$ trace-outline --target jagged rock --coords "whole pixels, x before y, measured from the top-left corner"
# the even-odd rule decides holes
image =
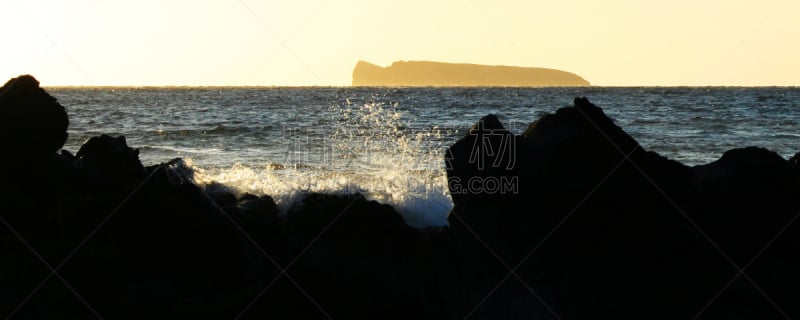
[[[402,218],[392,207],[364,199],[360,194],[347,196],[318,194],[309,194],[302,201],[291,208],[288,214],[288,226],[290,234],[290,257],[296,257],[297,263],[289,270],[289,274],[297,279],[298,284],[306,290],[329,315],[335,318],[359,318],[376,317],[396,319],[421,318],[422,314],[420,297],[422,276],[419,270],[420,240],[417,231],[405,224]]]
[[[529,318],[546,319],[613,318],[777,318],[800,316],[800,279],[796,254],[800,248],[798,155],[787,161],[771,151],[757,148],[733,149],[712,163],[691,168],[644,149],[587,99],[581,99],[533,123],[523,135],[514,135],[493,115],[486,116],[448,151],[447,168],[454,205],[448,228],[420,232],[408,226],[394,209],[357,195],[308,194],[290,206],[284,217],[271,197],[237,193],[221,184],[196,185],[191,167],[179,159],[145,168],[123,137],[100,136],[89,139],[74,157],[68,150],[56,155],[55,132],[66,132],[66,118],[52,120],[49,139],[30,138],[14,146],[16,162],[5,159],[0,185],[0,316],[25,319],[102,317],[112,319],[174,318],[409,318],[462,319]],[[57,105],[31,77],[21,77],[4,86],[0,112],[17,112],[20,106]],[[53,266],[59,273],[40,286],[52,272]]]
[[[585,98],[578,98],[573,106],[561,109],[534,122],[518,141],[515,163],[521,167],[491,173],[496,176],[519,176],[519,193],[453,197],[455,205],[441,247],[446,273],[436,273],[442,283],[437,303],[445,306],[440,316],[458,318],[471,311],[473,317],[522,317],[569,318],[624,317],[670,318],[694,316],[737,274],[738,268],[748,263],[800,210],[795,200],[800,188],[789,163],[770,151],[752,148],[729,151],[717,163],[691,168],[647,151]],[[791,270],[789,256],[799,248],[796,227],[791,226],[750,267],[756,281],[773,294],[783,311],[797,314],[798,296],[779,282],[786,281],[796,287],[800,282]],[[779,314],[749,282],[739,277],[701,314],[707,318],[734,314],[769,318]],[[469,164],[448,170],[448,177],[475,176],[474,156],[465,146],[476,143],[472,132],[450,149],[453,163]],[[518,268],[505,283],[510,267]],[[480,303],[481,307],[474,310],[462,307]],[[472,279],[470,284],[458,279]]]
[[[62,176],[63,183],[70,183],[52,201],[56,206],[37,205],[36,196],[31,190],[15,188],[0,194],[0,204],[10,207],[0,213],[16,234],[3,227],[0,233],[0,270],[9,272],[15,277],[0,277],[0,292],[5,292],[8,303],[0,304],[0,314],[10,314],[50,271],[30,250],[35,250],[52,266],[62,265],[58,275],[72,286],[67,288],[60,281],[44,286],[14,314],[21,318],[57,317],[62,312],[85,318],[95,316],[74,294],[72,288],[103,317],[114,318],[190,317],[195,318],[233,318],[265,286],[278,274],[277,267],[270,264],[255,244],[246,239],[231,217],[185,174],[187,170],[180,160],[145,169],[138,160],[137,153],[126,145],[124,139],[102,136],[88,140],[74,159],[67,153],[60,157],[61,164],[69,173]],[[21,236],[28,244],[23,244],[16,235]],[[32,201],[13,200],[27,198]]]
[[[793,171],[794,176],[799,182],[800,180],[800,152],[799,152],[789,159],[789,164],[791,167]]]
[[[800,185],[793,175],[790,163],[774,152],[762,148],[748,147],[728,151],[718,160],[708,164],[694,167],[698,189],[702,202],[700,210],[693,217],[716,242],[739,264],[746,264],[800,211],[800,203],[795,199],[800,192]],[[784,237],[777,245],[789,240],[794,241],[793,246],[798,246],[799,236],[795,235],[790,238]]]
[[[51,96],[39,87],[39,82],[33,77],[29,75],[23,75],[8,81],[0,90],[0,149],[11,158],[26,161],[32,159],[37,159],[55,152],[62,147],[67,138],[68,117],[63,107]]]
[[[250,194],[245,194],[232,205],[224,208],[247,235],[249,240],[255,241],[260,250],[264,250],[270,257],[283,265],[287,263],[287,234],[285,222],[280,215],[279,209],[272,198],[266,195],[260,197]]]
[[[519,149],[522,145],[521,137],[515,136],[505,129],[495,115],[487,115],[472,126],[465,137],[457,142],[447,150],[445,162],[448,173],[448,181],[451,191],[451,196],[459,201],[468,201],[480,197],[494,197],[512,193],[493,190],[493,184],[485,186],[486,179],[497,180],[497,190],[502,187],[500,180],[506,181],[518,178],[521,169],[526,164],[517,162],[518,159],[522,158],[519,152],[524,151]]]
[[[145,178],[147,172],[139,160],[139,150],[128,147],[124,135],[114,138],[107,135],[102,135],[97,137],[93,137],[84,143],[76,154],[75,167],[80,174],[88,178],[88,182],[99,187],[120,186],[126,189],[132,189]]]

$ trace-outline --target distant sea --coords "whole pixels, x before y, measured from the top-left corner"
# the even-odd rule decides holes
[[[228,185],[242,193],[269,194],[284,208],[305,191],[338,192],[362,192],[372,199],[392,205],[414,226],[444,225],[452,204],[448,191],[443,159],[445,148],[466,134],[468,128],[485,114],[496,114],[513,133],[522,133],[530,122],[571,103],[574,97],[585,96],[601,108],[645,148],[692,166],[714,161],[731,148],[750,146],[766,147],[787,158],[800,150],[800,88],[766,87],[762,88],[651,87],[509,88],[307,88],[51,88],[47,90],[66,107],[70,117],[69,138],[64,148],[75,153],[86,139],[99,134],[124,135],[130,146],[141,150],[140,157],[145,164],[157,164],[180,156],[194,167],[199,184],[215,181]]]

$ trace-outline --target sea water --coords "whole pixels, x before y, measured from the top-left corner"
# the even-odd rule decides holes
[[[411,225],[418,227],[444,225],[452,204],[448,191],[444,162],[444,150],[467,133],[468,128],[485,114],[496,114],[511,132],[522,133],[530,122],[571,103],[574,97],[586,96],[645,148],[692,166],[717,160],[725,150],[738,147],[759,146],[771,149],[787,159],[800,150],[800,88],[709,88],[705,87],[623,88],[590,87],[576,88],[364,88],[344,87],[322,88],[149,88],[51,88],[47,89],[66,107],[70,117],[69,138],[64,148],[76,153],[83,141],[100,134],[125,135],[129,145],[141,151],[140,158],[146,165],[161,163],[180,156],[192,166],[198,183],[218,182],[232,187],[237,193],[270,194],[284,210],[308,191],[340,193],[361,192],[371,199],[394,206]]]

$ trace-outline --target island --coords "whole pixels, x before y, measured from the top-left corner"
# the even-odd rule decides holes
[[[568,72],[554,69],[530,67],[496,66],[461,63],[449,63],[425,61],[398,61],[387,67],[383,67],[364,61],[358,61],[353,71],[352,86],[437,86],[450,87],[454,86],[475,87],[480,86],[503,87],[543,87],[566,86],[590,86],[589,82],[578,75]]]

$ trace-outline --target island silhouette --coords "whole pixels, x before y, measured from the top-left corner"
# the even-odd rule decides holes
[[[589,82],[578,75],[568,72],[554,69],[531,67],[497,66],[462,63],[449,63],[425,61],[397,61],[387,68],[359,60],[353,71],[352,86],[454,86],[529,87],[578,86],[590,86]]]

